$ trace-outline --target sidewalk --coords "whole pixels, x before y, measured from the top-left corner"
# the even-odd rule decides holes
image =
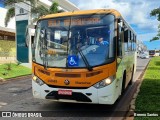
[[[32,69],[32,63],[22,63],[21,65],[29,68]]]

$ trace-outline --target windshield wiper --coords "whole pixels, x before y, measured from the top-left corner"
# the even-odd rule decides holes
[[[81,56],[88,70],[91,71],[93,70],[92,65],[91,67],[87,59],[81,50],[82,49],[77,49],[77,50]]]

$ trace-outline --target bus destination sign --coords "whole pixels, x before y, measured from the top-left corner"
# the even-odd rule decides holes
[[[58,19],[48,20],[48,27],[63,26],[69,26],[71,20],[71,25],[74,25],[72,26],[76,25],[80,26],[83,25],[87,25],[102,24],[103,23],[102,19],[98,18],[94,17],[96,18],[80,18],[70,19],[72,20],[68,19]]]

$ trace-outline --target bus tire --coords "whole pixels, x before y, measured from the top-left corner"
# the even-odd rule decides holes
[[[122,84],[121,95],[124,93],[125,89],[126,77],[126,71],[124,71],[123,76],[123,80]]]
[[[133,81],[134,69],[134,65],[133,65],[131,78],[129,84],[130,85],[132,85]]]

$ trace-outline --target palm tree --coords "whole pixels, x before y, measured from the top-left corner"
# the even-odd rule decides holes
[[[43,6],[41,5],[36,7],[32,7],[31,12],[32,16],[36,16],[37,17],[33,19],[33,22],[37,21],[39,17],[44,15],[57,13],[64,12],[64,10],[59,10],[58,7],[58,3],[57,2],[53,2],[49,9],[47,9]]]
[[[9,21],[11,21],[9,20],[15,16],[15,11],[14,4],[20,2],[22,2],[27,3],[24,1],[29,1],[31,4],[31,14],[32,16],[36,16],[33,21],[35,22],[40,16],[48,14],[60,12],[65,12],[61,10],[58,10],[58,3],[54,2],[52,4],[49,9],[48,9],[41,5],[37,6],[36,4],[38,0],[5,0],[5,6],[12,6],[8,9],[5,19],[5,26],[7,26]]]
[[[160,21],[160,6],[159,8],[153,9],[150,14],[152,16],[156,16],[158,21]],[[158,30],[158,34],[149,41],[151,41],[160,40],[160,25],[159,23]]]

